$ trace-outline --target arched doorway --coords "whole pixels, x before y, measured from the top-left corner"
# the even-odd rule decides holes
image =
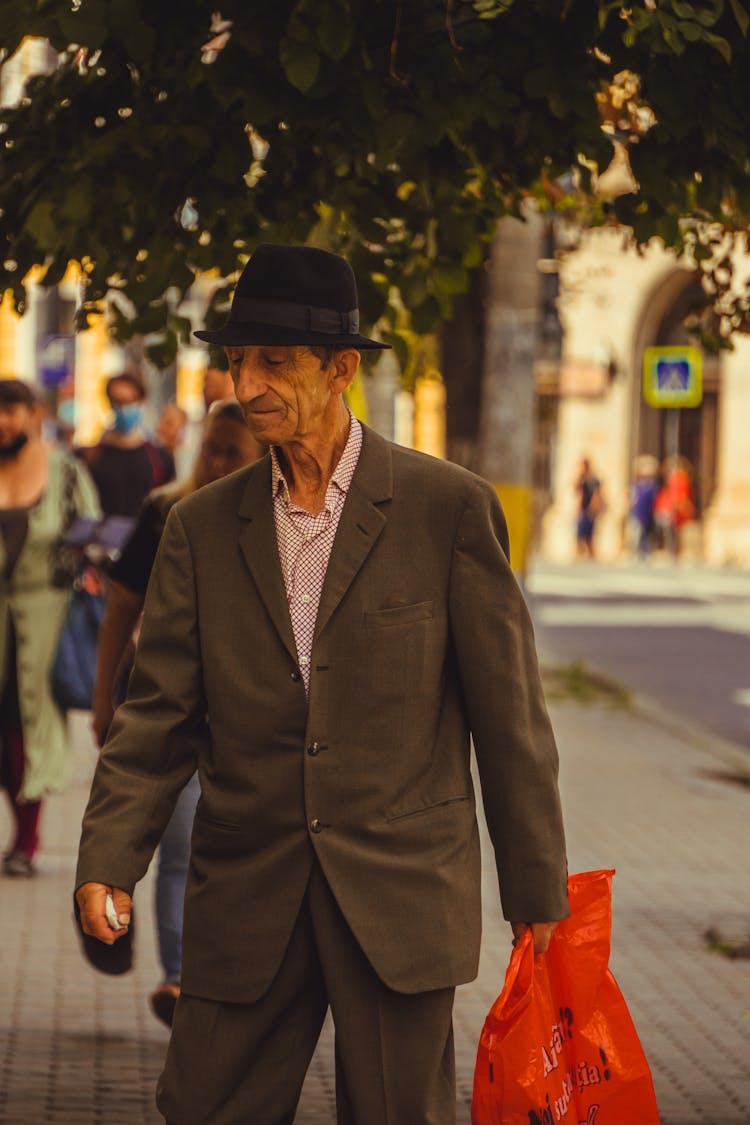
[[[644,400],[641,387],[644,351],[647,346],[673,346],[696,345],[696,339],[687,332],[685,320],[705,306],[705,294],[694,273],[677,269],[665,281],[658,295],[653,293],[646,305],[636,356],[634,389],[637,405],[633,411],[632,456],[642,453],[654,454],[661,463],[670,451],[667,430],[668,411],[650,406]],[[698,407],[681,409],[678,413],[677,450],[691,464],[698,519],[710,504],[716,485],[717,455],[717,427],[720,372],[718,356],[710,354],[704,350],[702,354],[703,380],[703,401]],[[669,299],[665,308],[664,297]]]

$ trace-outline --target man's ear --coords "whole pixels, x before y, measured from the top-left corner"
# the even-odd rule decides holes
[[[333,393],[342,394],[353,380],[359,368],[361,359],[360,352],[353,348],[334,351],[332,363],[332,373],[330,377],[329,384]]]

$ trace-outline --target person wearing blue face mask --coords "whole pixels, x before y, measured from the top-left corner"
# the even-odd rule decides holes
[[[107,382],[106,393],[112,412],[112,421],[97,445],[79,448],[77,452],[85,462],[96,485],[104,515],[135,518],[146,495],[153,489],[169,482],[175,478],[174,458],[168,450],[149,441],[142,430],[145,388],[139,376],[132,372],[124,372],[113,376]]]

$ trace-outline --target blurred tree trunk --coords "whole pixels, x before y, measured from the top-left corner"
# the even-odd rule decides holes
[[[509,217],[500,221],[486,264],[474,272],[468,294],[454,301],[454,317],[444,325],[441,335],[441,363],[447,391],[447,457],[484,476],[495,485],[504,508],[511,541],[511,562],[517,573],[524,574],[529,556],[534,518],[533,475],[536,429],[536,399],[534,372],[540,301],[538,262],[542,246],[543,220],[535,210],[529,207],[525,221]]]
[[[476,469],[481,405],[481,388],[484,363],[485,329],[485,297],[487,286],[487,273],[484,265],[471,271],[469,290],[453,299],[453,318],[442,325],[439,335],[441,371],[446,385],[447,403],[447,458],[470,469]]]
[[[531,486],[533,477],[536,401],[534,378],[534,364],[539,314],[539,275],[537,266],[543,230],[543,220],[535,210],[528,209],[526,222],[511,217],[501,220],[493,243],[488,271],[484,357],[478,443],[477,471],[492,481]]]

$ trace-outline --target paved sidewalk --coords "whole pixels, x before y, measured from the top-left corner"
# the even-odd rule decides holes
[[[747,767],[746,753],[694,742],[630,711],[560,702],[552,707],[558,737],[571,870],[616,867],[612,966],[631,1009],[652,1066],[663,1125],[747,1125],[750,1120],[750,961],[730,959],[708,949],[703,933],[713,925],[727,938],[745,942],[750,934],[750,880],[747,857],[750,834],[750,789],[711,776],[718,771]],[[90,970],[80,955],[71,922],[70,896],[79,824],[94,757],[78,723],[75,781],[65,794],[47,802],[39,877],[29,881],[0,880],[0,1125],[136,1125],[161,1121],[153,1106],[153,1092],[168,1035],[149,1013],[146,997],[158,978],[148,886],[139,887],[137,900],[140,917],[136,968],[126,978],[108,979]],[[491,864],[485,864],[485,938],[479,980],[459,990],[455,1018],[459,1098],[459,1125],[468,1125],[475,1046],[485,1013],[500,989],[509,952],[509,931],[498,915]],[[309,1072],[296,1125],[330,1125],[335,1120],[331,1031],[327,1027]],[[0,833],[7,835],[5,808],[0,812]]]

